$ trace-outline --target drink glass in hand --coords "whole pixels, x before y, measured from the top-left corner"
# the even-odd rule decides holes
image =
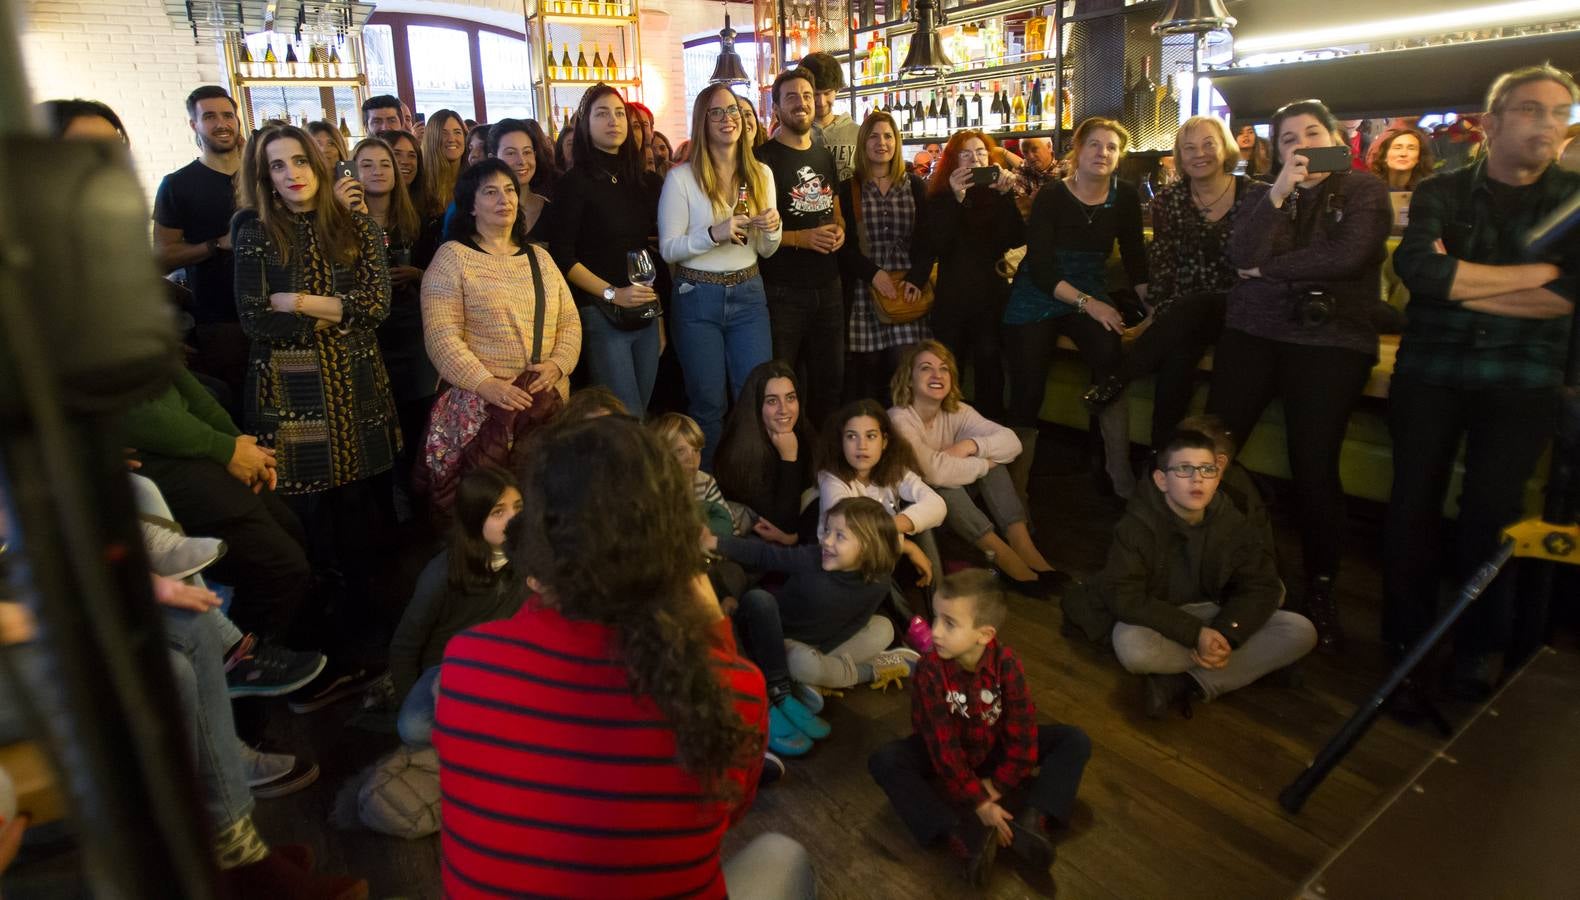
[[[627,252],[628,266],[628,278],[631,283],[651,287],[656,279],[656,270],[651,256],[646,249]]]

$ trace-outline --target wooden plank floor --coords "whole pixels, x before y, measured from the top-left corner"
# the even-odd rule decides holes
[[[1382,654],[1376,643],[1380,510],[1354,503],[1344,528],[1346,544],[1341,602],[1354,649],[1339,657],[1310,657],[1300,689],[1255,685],[1209,706],[1197,706],[1194,718],[1152,722],[1139,713],[1139,681],[1123,673],[1110,655],[1059,635],[1060,613],[1054,605],[1013,596],[1005,637],[1022,655],[1041,717],[1079,724],[1093,739],[1094,752],[1083,783],[1077,821],[1062,838],[1051,878],[1030,876],[1002,862],[978,897],[1015,898],[1058,895],[1065,898],[1272,898],[1288,896],[1439,743],[1434,735],[1383,720],[1314,796],[1301,816],[1289,816],[1278,807],[1275,797],[1385,672]],[[727,841],[726,853],[764,830],[785,832],[807,845],[817,868],[822,898],[868,899],[972,896],[944,856],[917,848],[866,771],[866,759],[881,743],[909,732],[909,699],[902,691],[880,694],[863,687],[830,702],[826,713],[835,733],[807,757],[792,762],[787,779],[760,792],[756,806]],[[259,803],[258,820],[270,841],[306,841],[317,848],[323,867],[367,875],[375,897],[438,898],[437,840],[403,841],[326,825],[334,792],[349,775],[393,744],[393,738],[341,727],[353,710],[343,705],[304,718],[278,711],[269,722],[274,741],[312,748],[325,771],[319,785],[292,797]],[[1100,567],[1119,507],[1097,496],[1082,459],[1083,435],[1052,429],[1043,435],[1031,481],[1039,540],[1057,564],[1080,572]],[[1287,502],[1274,498],[1281,559],[1299,560]]]

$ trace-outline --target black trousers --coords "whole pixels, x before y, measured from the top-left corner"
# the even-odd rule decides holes
[[[1121,377],[1126,383],[1154,373],[1154,403],[1151,432],[1151,446],[1156,450],[1165,444],[1181,419],[1187,415],[1196,384],[1200,360],[1206,350],[1216,342],[1222,331],[1227,295],[1220,292],[1204,292],[1177,298],[1157,312],[1152,325],[1127,348],[1121,368]]]
[[[773,355],[796,370],[800,381],[801,405],[815,428],[821,428],[840,403],[844,380],[846,320],[841,283],[838,278],[821,286],[805,288],[767,283],[765,289],[769,313]]]
[[[190,535],[220,538],[226,542],[228,552],[204,573],[215,581],[235,588],[228,615],[242,629],[270,639],[285,638],[308,596],[311,573],[305,549],[305,532],[297,517],[281,498],[268,491],[255,494],[217,463],[207,459],[182,459],[140,452],[141,473],[156,483],[180,526]],[[306,643],[300,649],[320,649]]]
[[[1394,454],[1393,482],[1384,535],[1384,591],[1383,640],[1395,644],[1412,644],[1435,620],[1442,574],[1462,584],[1501,544],[1501,530],[1522,517],[1525,485],[1558,424],[1559,393],[1553,389],[1460,389],[1426,384],[1406,376],[1395,376],[1390,389],[1389,422]],[[1498,578],[1461,618],[1455,634],[1456,650],[1476,654],[1503,651],[1510,641],[1515,613],[1515,579],[1507,574]],[[1440,559],[1441,512],[1462,437],[1466,450],[1457,529],[1449,561]]]
[[[886,408],[892,405],[890,395],[890,382],[905,349],[901,344],[880,351],[848,353],[846,363],[844,393],[844,404],[863,399],[874,399]]]
[[[767,590],[751,589],[743,592],[738,598],[737,608],[731,620],[738,643],[746,656],[760,668],[770,692],[775,693],[775,689],[788,690],[791,681],[778,602]]]
[[[932,335],[955,355],[958,365],[972,369],[972,405],[987,418],[1001,422],[1005,412],[1004,389],[1004,359],[1000,324],[1008,295],[1007,286],[995,276],[993,282],[980,285],[974,296],[944,296],[940,292],[930,313]],[[957,371],[954,375],[957,385],[962,381],[963,374]]]
[[[389,471],[320,492],[290,496],[286,499],[306,527],[309,555],[316,571],[328,576],[338,571],[341,581],[326,602],[314,604],[313,616],[303,616],[297,623],[297,632],[317,634],[334,656],[350,649],[362,650],[386,645],[404,597],[388,605],[375,602],[373,579],[380,562],[379,548],[387,545],[387,509],[379,500],[392,490]]]
[[[1217,345],[1207,411],[1222,417],[1233,438],[1242,446],[1270,401],[1282,399],[1291,474],[1299,501],[1305,578],[1309,579],[1338,573],[1345,504],[1339,468],[1339,459],[1351,409],[1363,391],[1374,363],[1367,354],[1347,349],[1301,345],[1261,338],[1232,328],[1224,330]]]
[[[1085,314],[1072,313],[1060,317],[1028,324],[1002,326],[1004,350],[1008,362],[1010,377],[1009,419],[1014,425],[1037,427],[1045,394],[1048,369],[1053,357],[1059,335],[1068,335],[1075,344],[1082,358],[1091,369],[1094,384],[1119,373],[1122,359],[1121,337]]]
[[[937,776],[923,738],[916,734],[885,744],[869,757],[868,770],[888,796],[900,817],[923,846],[941,839],[966,816],[974,816],[974,812],[954,805],[934,780]],[[1067,824],[1073,811],[1075,798],[1091,751],[1091,740],[1079,727],[1061,724],[1037,726],[1038,772],[1014,791],[1018,802],[1011,801],[1011,813],[1026,805],[1035,806],[1057,823]],[[995,750],[975,773],[987,778],[1002,760],[1002,750]]]

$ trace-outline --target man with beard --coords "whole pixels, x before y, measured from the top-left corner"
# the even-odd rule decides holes
[[[243,162],[236,104],[222,87],[209,85],[195,88],[185,100],[191,126],[202,156],[164,178],[155,196],[153,215],[155,253],[162,270],[185,268],[187,285],[193,296],[191,312],[196,325],[194,339],[200,357],[193,367],[223,381],[230,389],[232,405],[238,408],[249,343],[240,328],[234,294],[234,267],[231,251],[230,223],[235,210],[234,176]]]
[[[1487,146],[1481,158],[1466,167],[1425,179],[1411,197],[1410,222],[1394,257],[1396,270],[1411,293],[1408,321],[1398,352],[1388,403],[1395,472],[1384,538],[1384,639],[1397,654],[1418,638],[1436,617],[1440,571],[1460,583],[1496,551],[1502,529],[1522,517],[1526,484],[1556,427],[1567,341],[1580,272],[1580,253],[1572,239],[1537,257],[1523,246],[1531,228],[1580,191],[1580,174],[1564,171],[1553,162],[1580,95],[1572,77],[1543,64],[1504,74],[1492,85],[1483,122]],[[1505,574],[1463,615],[1454,637],[1453,692],[1467,699],[1485,699],[1499,680],[1501,658],[1511,647],[1515,614],[1512,578]],[[1466,445],[1456,541],[1450,563],[1439,567],[1437,537],[1443,505],[1462,438]],[[1546,610],[1528,610],[1529,621],[1541,624]]]
[[[827,147],[812,140],[815,87],[813,75],[802,68],[780,74],[773,83],[772,98],[780,127],[773,138],[755,150],[758,159],[772,170],[778,208],[783,224],[783,238],[778,252],[761,260],[760,267],[767,295],[774,357],[802,371],[803,402],[815,422],[821,424],[838,402],[843,381],[845,342],[845,319],[837,252],[846,238],[838,217],[836,193],[839,184],[835,160]]]

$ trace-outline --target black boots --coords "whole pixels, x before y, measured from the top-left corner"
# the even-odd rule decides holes
[[[1340,624],[1334,596],[1333,576],[1318,576],[1309,582],[1306,597],[1306,614],[1316,628],[1319,638],[1317,649],[1325,653],[1335,652],[1342,648],[1344,637]]]
[[[1099,414],[1120,395],[1126,385],[1119,377],[1110,375],[1092,386],[1082,395],[1082,401],[1091,415],[1095,416]]]

